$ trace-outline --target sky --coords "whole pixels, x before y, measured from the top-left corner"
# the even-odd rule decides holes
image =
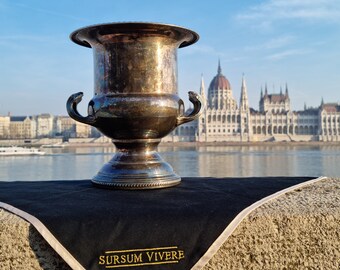
[[[0,0],[0,115],[33,115],[43,113],[50,113],[56,115],[67,115],[65,106],[67,98],[72,94],[81,91],[85,93],[79,108],[80,112],[86,116],[86,106],[93,96],[93,67],[92,50],[78,45],[69,40],[69,34],[75,30],[89,25],[113,22],[155,22],[179,25],[197,32],[200,36],[199,42],[178,50],[178,77],[179,95],[189,107],[187,91],[199,91],[201,78],[203,74],[206,92],[212,79],[217,73],[218,61],[220,60],[223,74],[230,82],[234,97],[239,101],[242,77],[244,72],[250,106],[257,110],[261,91],[267,83],[268,93],[278,93],[287,84],[293,110],[303,110],[304,104],[315,107],[320,105],[322,97],[325,102],[340,102],[340,0],[212,0],[208,1],[192,0],[173,0],[169,1],[153,0],[99,0],[95,1],[63,0],[54,1],[34,0]]]

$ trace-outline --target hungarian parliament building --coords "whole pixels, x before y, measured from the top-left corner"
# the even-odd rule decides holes
[[[239,105],[234,97],[231,86],[228,80],[222,73],[220,64],[218,64],[217,74],[212,80],[206,93],[202,77],[199,91],[204,103],[204,110],[198,119],[180,126],[162,140],[166,142],[260,142],[271,141],[304,142],[311,141],[340,142],[340,103],[325,103],[321,101],[320,107],[312,108],[305,108],[301,111],[292,111],[290,101],[288,86],[279,93],[268,93],[267,87],[260,91],[259,111],[249,106],[246,82],[243,75]],[[59,138],[64,141],[81,140],[85,142],[94,140],[98,141],[109,141],[108,138],[104,138],[95,128],[76,121],[67,116],[54,116],[50,114],[43,114],[32,116],[9,116],[0,116],[0,141],[12,139],[29,141],[29,139]]]
[[[235,100],[230,83],[222,73],[221,67],[219,62],[217,74],[210,83],[207,94],[205,92],[205,88],[203,78],[201,79],[200,94],[205,104],[203,113],[197,120],[190,122],[179,127],[163,140],[168,142],[185,141],[208,142],[253,142],[276,141],[328,141],[340,141],[340,103],[324,103],[322,99],[320,106],[315,108],[306,108],[302,111],[292,111],[291,108],[288,86],[286,85],[284,91],[281,90],[279,94],[275,93],[268,93],[267,86],[260,92],[259,110],[256,110],[249,106],[246,82],[243,75],[239,105]]]

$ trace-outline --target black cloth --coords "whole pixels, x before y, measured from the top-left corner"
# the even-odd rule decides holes
[[[234,218],[239,213],[245,208],[257,201],[287,187],[301,183],[316,177],[261,177],[257,178],[183,178],[181,184],[175,187],[155,190],[134,191],[101,189],[93,187],[90,181],[86,180],[74,181],[0,182],[0,201],[9,204],[26,212],[38,218],[70,253],[87,269],[105,269],[105,266],[125,266],[129,264],[136,265],[129,269],[134,269],[140,267],[144,269],[190,269],[200,258]]]

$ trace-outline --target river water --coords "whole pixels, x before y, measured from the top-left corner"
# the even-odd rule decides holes
[[[181,176],[224,177],[278,176],[340,176],[340,145],[316,145],[312,146],[282,145],[258,145],[254,146],[211,146],[189,147],[159,147],[159,151],[162,157],[171,164],[175,171]],[[71,147],[67,148],[44,149],[46,155],[40,156],[0,157],[0,181],[10,181],[21,180],[25,181],[44,180],[59,180],[88,179],[92,178],[105,162],[110,160],[114,151],[114,147]]]

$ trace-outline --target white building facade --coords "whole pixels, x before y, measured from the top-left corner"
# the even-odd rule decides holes
[[[259,110],[255,110],[249,106],[246,82],[243,75],[239,104],[234,98],[231,86],[228,80],[222,73],[221,67],[219,62],[217,74],[212,80],[210,84],[206,96],[203,78],[201,80],[200,93],[205,102],[205,108],[199,119],[181,126],[171,136],[166,138],[167,141],[227,142],[245,142],[268,141],[340,141],[340,105],[335,103],[323,103],[317,108],[306,108],[302,111],[292,111],[290,101],[287,84],[283,93],[282,88],[279,94],[269,94],[266,86],[265,93],[261,90],[259,106]]]

